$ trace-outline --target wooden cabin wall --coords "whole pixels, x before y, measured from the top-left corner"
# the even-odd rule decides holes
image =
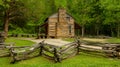
[[[57,19],[55,18],[49,18],[48,27],[48,37],[56,37],[56,25]]]
[[[57,38],[62,37],[73,37],[75,34],[75,30],[73,29],[75,29],[74,25],[75,27],[74,23],[75,25],[74,20],[72,17],[67,17],[66,10],[62,9],[59,9],[57,17],[49,17],[48,22],[48,37],[59,37]],[[71,28],[71,30],[69,29]],[[71,33],[69,32],[71,31]],[[71,26],[71,27],[70,27],[70,26]]]

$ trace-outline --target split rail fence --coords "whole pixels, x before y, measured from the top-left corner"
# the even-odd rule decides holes
[[[35,45],[31,46],[14,46],[13,44],[9,44],[7,45],[2,43],[2,45],[0,45],[0,56],[2,55],[6,56],[10,56],[11,58],[11,63],[14,63],[21,60],[25,60],[31,58],[39,56],[42,56],[55,61],[56,62],[60,62],[65,59],[69,58],[78,54],[83,51],[90,51],[100,53],[100,52],[110,57],[118,57],[119,59],[120,55],[120,44],[104,44],[104,46],[92,46],[84,45],[84,43],[82,43],[78,40],[74,41],[76,42],[69,43],[59,47],[60,46],[56,46],[51,44],[46,43],[43,41]],[[4,52],[2,53],[1,49],[2,50],[7,52]]]
[[[28,46],[24,47],[26,46],[22,47],[10,47],[10,53],[11,59],[12,57],[11,63],[15,63],[16,61],[23,60],[31,58],[38,56],[43,56],[47,58],[55,61],[56,62],[61,62],[63,60],[72,56],[75,56],[78,52],[79,54],[79,48],[78,48],[80,44],[77,42],[73,42],[65,45],[61,47],[56,46],[42,42],[38,44],[30,47],[31,46]]]

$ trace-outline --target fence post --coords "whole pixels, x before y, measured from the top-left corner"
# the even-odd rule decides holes
[[[58,56],[57,50],[58,49],[54,48],[54,59],[56,63],[58,62],[62,62],[60,60],[59,54]]]
[[[80,51],[80,47],[81,43],[80,45],[80,40],[77,40],[77,53],[78,55]]]
[[[39,54],[41,57],[43,50],[44,46],[42,45],[44,45],[44,41],[39,43],[40,46],[40,50]]]
[[[12,46],[10,49],[10,54],[12,58],[11,62],[9,63],[14,64],[16,60],[15,57],[15,53],[12,52],[13,50]]]
[[[120,45],[116,46],[116,50],[115,48],[117,58],[120,58]]]

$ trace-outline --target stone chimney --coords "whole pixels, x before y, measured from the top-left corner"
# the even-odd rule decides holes
[[[61,22],[65,22],[66,18],[66,10],[63,8],[59,8],[58,13],[58,21]]]

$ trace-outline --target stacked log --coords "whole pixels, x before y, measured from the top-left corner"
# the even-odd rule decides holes
[[[107,45],[103,46],[103,50],[110,50],[112,52],[104,52],[108,55],[106,56],[113,57],[120,57],[120,44],[105,44]]]

